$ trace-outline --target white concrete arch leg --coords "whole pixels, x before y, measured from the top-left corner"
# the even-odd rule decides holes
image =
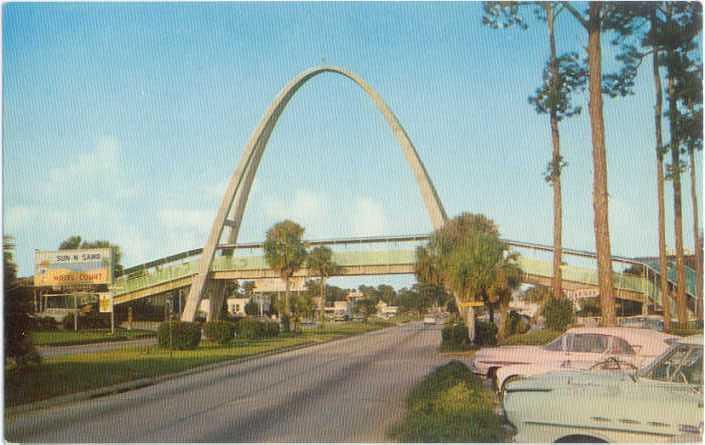
[[[434,229],[442,227],[448,218],[434,187],[423,164],[419,158],[415,148],[397,118],[377,93],[357,75],[337,67],[329,66],[313,68],[302,73],[287,84],[270,106],[246,146],[240,161],[228,184],[224,198],[213,223],[211,231],[200,260],[197,273],[194,277],[182,316],[183,321],[193,321],[209,278],[210,268],[228,216],[235,200],[235,206],[230,224],[231,230],[228,242],[235,243],[244,211],[255,174],[269,138],[279,118],[289,101],[302,85],[317,75],[326,72],[337,73],[352,80],[365,91],[383,115],[399,143],[416,180]]]

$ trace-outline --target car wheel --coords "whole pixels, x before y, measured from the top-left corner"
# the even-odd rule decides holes
[[[572,435],[563,437],[555,441],[554,443],[608,443],[605,440],[591,436],[587,435]]]

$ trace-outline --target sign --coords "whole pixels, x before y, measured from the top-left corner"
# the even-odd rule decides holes
[[[285,284],[283,280],[279,278],[262,278],[254,280],[255,284],[254,292],[285,292]],[[290,291],[302,291],[306,290],[305,285],[305,277],[290,277],[289,280]]]
[[[111,293],[107,292],[108,293],[98,293],[99,301],[99,312],[104,313],[109,313],[113,312],[113,299]]]
[[[113,257],[111,248],[99,248],[95,249],[84,249],[49,251],[35,251],[35,266],[34,283],[35,287],[48,286],[63,286],[84,285],[111,284],[113,275]]]
[[[585,289],[567,290],[564,292],[566,297],[574,302],[580,299],[587,298],[595,298],[599,296],[599,288],[583,288]]]

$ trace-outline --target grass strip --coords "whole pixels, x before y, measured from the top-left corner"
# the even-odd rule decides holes
[[[111,335],[110,330],[63,331],[63,330],[32,332],[32,339],[35,346],[68,346],[130,340],[155,336],[155,332],[139,330],[129,330],[117,329],[115,335]]]
[[[388,431],[388,437],[393,440],[404,442],[501,442],[507,439],[506,434],[502,428],[501,419],[494,411],[494,394],[483,386],[479,378],[474,375],[466,365],[459,361],[454,360],[436,369],[412,389],[406,399],[407,412],[403,420]]]
[[[10,407],[39,401],[51,398],[100,388],[144,378],[149,378],[176,373],[201,366],[238,359],[297,346],[307,343],[322,343],[335,339],[380,329],[387,326],[377,323],[349,323],[356,326],[333,326],[293,336],[286,336],[257,340],[234,340],[226,345],[205,342],[195,350],[171,351],[154,346],[143,346],[103,352],[78,354],[44,359],[39,367],[33,368],[6,370],[5,379],[5,406]]]

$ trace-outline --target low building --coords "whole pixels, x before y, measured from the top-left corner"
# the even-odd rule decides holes
[[[391,317],[397,314],[399,307],[397,306],[391,306],[384,302],[380,300],[377,305],[377,315],[384,318]]]
[[[243,317],[247,315],[245,311],[245,306],[250,300],[250,298],[238,297],[231,297],[226,300],[228,311],[230,314]],[[255,294],[252,298],[259,307],[259,314],[271,313],[271,302],[269,297],[263,295]],[[207,316],[209,312],[209,299],[202,299],[198,310]]]

